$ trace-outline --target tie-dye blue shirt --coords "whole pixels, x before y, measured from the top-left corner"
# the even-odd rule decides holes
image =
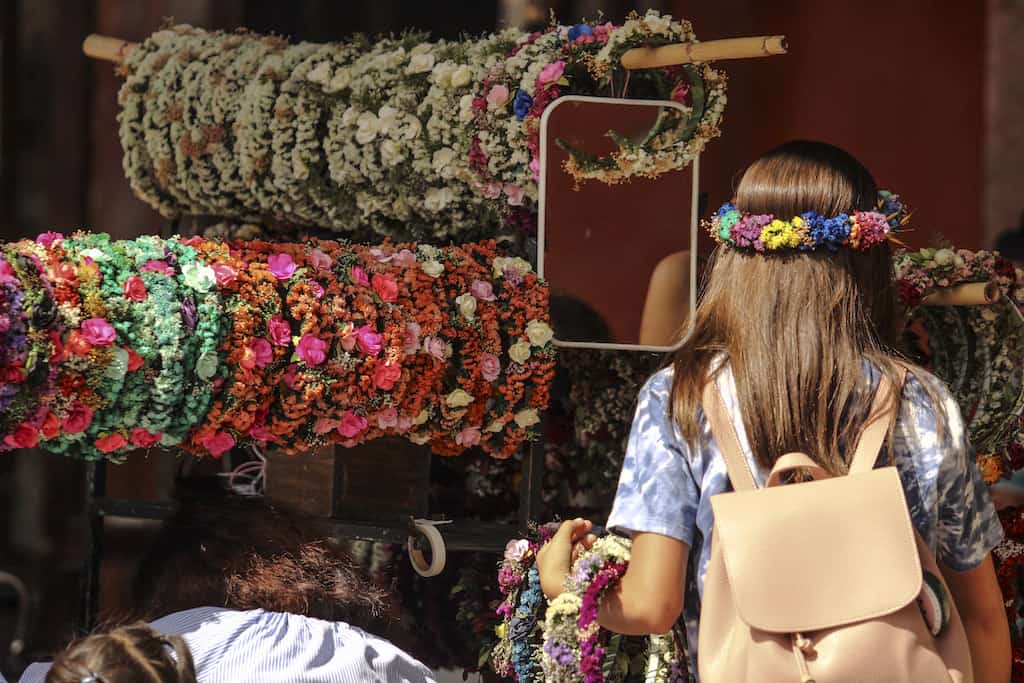
[[[710,551],[713,519],[710,497],[731,490],[723,460],[702,412],[698,414],[699,434],[695,448],[691,448],[669,416],[673,371],[668,367],[652,376],[641,390],[608,528],[626,532],[653,532],[677,539],[690,546],[684,616],[694,675],[700,603]],[[907,378],[894,434],[893,459],[901,477],[914,527],[943,564],[954,570],[963,571],[977,567],[1004,536],[1002,528],[975,460],[958,407],[945,385],[934,376],[919,372]],[[728,366],[718,376],[718,386],[726,402],[747,459],[759,485],[763,486],[768,474],[754,460],[739,413],[734,381]],[[922,383],[926,382],[942,402],[947,423],[940,442],[938,425],[944,411],[934,409]],[[878,465],[889,464],[883,450]],[[877,370],[870,373],[872,384],[876,383]]]

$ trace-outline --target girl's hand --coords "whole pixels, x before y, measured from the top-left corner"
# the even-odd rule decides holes
[[[596,538],[589,533],[593,526],[590,521],[578,518],[563,523],[551,540],[540,549],[537,558],[537,564],[542,590],[548,599],[553,599],[562,593],[565,578],[569,572],[571,565],[578,557],[581,552],[591,547]]]

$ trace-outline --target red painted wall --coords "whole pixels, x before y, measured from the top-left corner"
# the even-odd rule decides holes
[[[940,235],[966,249],[986,246],[982,225],[982,178],[985,5],[977,0],[949,3],[938,0],[772,0],[715,0],[711,2],[675,2],[674,15],[692,20],[698,38],[705,40],[749,35],[786,34],[791,49],[788,55],[761,59],[721,62],[730,79],[722,138],[709,143],[703,158],[702,178],[712,209],[728,198],[734,175],[763,151],[787,140],[797,138],[820,139],[846,148],[870,168],[881,186],[899,192],[914,210],[913,233],[906,236],[909,244],[922,247]]]

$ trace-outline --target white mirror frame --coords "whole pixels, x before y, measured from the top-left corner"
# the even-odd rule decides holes
[[[552,341],[558,347],[657,352],[669,352],[679,348],[692,331],[694,313],[696,308],[697,286],[697,246],[699,214],[699,154],[693,157],[691,178],[690,255],[689,323],[686,331],[674,345],[669,346],[571,341],[558,339],[557,334]],[[541,117],[539,206],[537,248],[537,274],[544,278],[545,248],[545,234],[548,122],[551,112],[561,105],[570,102],[589,102],[614,103],[635,106],[673,107],[685,111],[686,107],[674,101],[626,99],[570,95],[557,99],[546,108]]]

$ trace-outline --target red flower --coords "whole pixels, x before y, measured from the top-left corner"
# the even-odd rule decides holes
[[[42,425],[41,430],[42,434],[45,439],[52,439],[57,437],[60,430],[60,421],[54,413],[49,412],[46,417]]]
[[[30,425],[22,423],[18,426],[13,434],[8,435],[5,439],[5,443],[12,448],[33,448],[37,445],[39,437],[38,431]]]
[[[231,434],[226,432],[217,432],[207,436],[202,442],[213,457],[217,458],[232,449],[235,445],[235,440]]]
[[[137,447],[142,448],[149,448],[159,443],[162,438],[162,433],[153,434],[143,428],[139,427],[134,429],[131,434],[131,443]]]
[[[376,365],[374,370],[373,379],[375,386],[383,390],[391,390],[396,382],[401,376],[401,368],[398,364],[385,363]]]
[[[100,438],[95,441],[95,445],[98,450],[103,453],[111,453],[121,449],[128,445],[128,442],[122,434],[116,432],[104,437]]]
[[[129,372],[133,372],[139,369],[144,363],[144,359],[132,349],[128,347],[124,347],[124,349],[128,355],[128,363],[127,368]]]
[[[398,284],[392,276],[387,274],[378,273],[373,275],[372,282],[372,286],[383,302],[393,302],[397,300],[398,296]]]
[[[147,289],[143,280],[138,276],[131,276],[123,283],[123,292],[125,297],[133,301],[138,302],[145,301],[148,295]]]
[[[92,348],[92,344],[84,338],[78,330],[74,330],[69,334],[66,346],[67,350],[76,355],[83,356],[88,355]]]
[[[85,431],[91,423],[93,418],[93,411],[86,406],[80,403],[76,403],[65,418],[63,422],[64,431],[69,434],[79,433]]]

